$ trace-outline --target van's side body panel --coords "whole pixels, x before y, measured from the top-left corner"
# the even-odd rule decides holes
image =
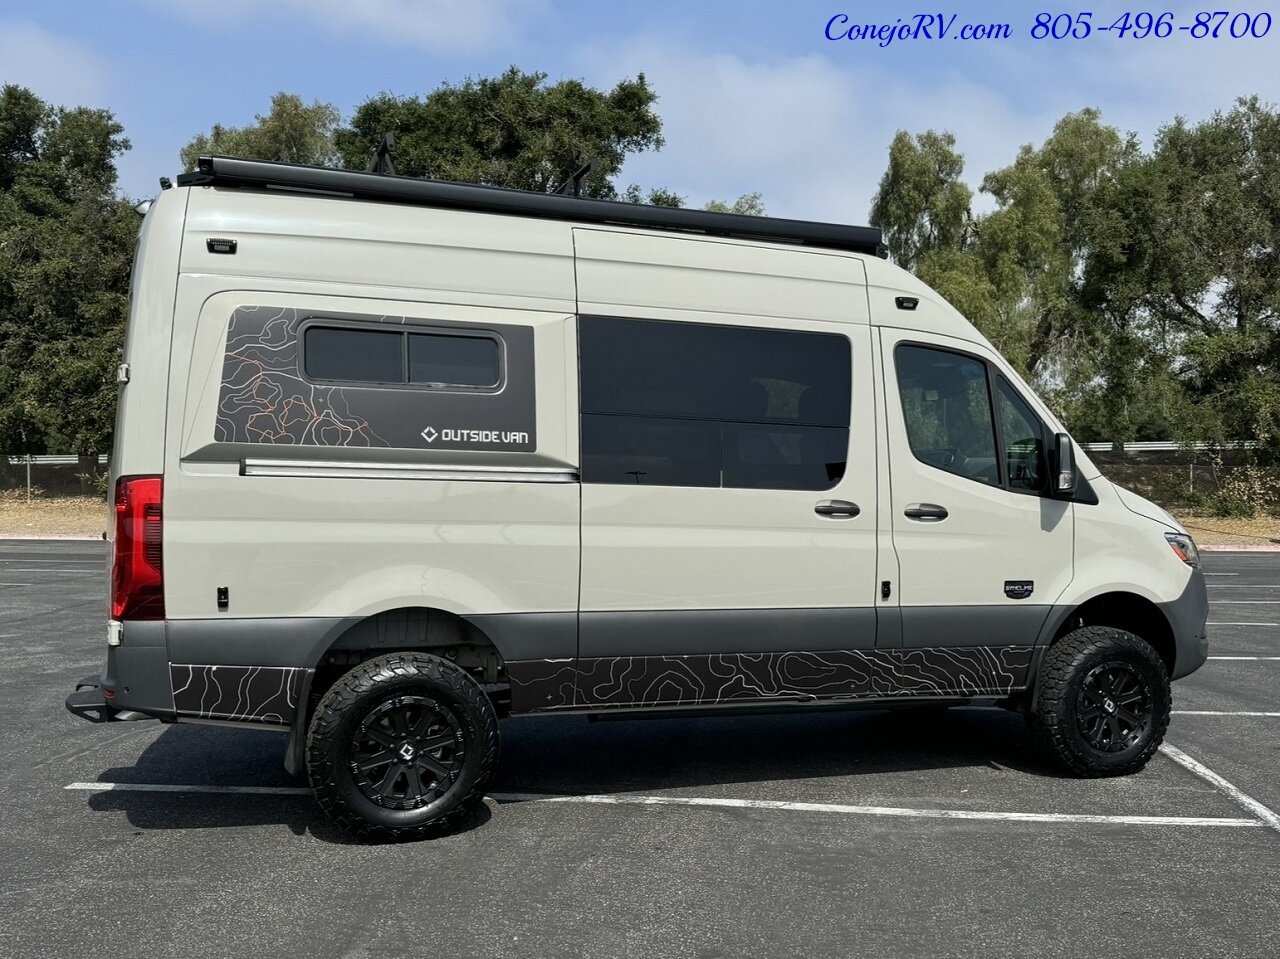
[[[652,330],[652,353],[628,356],[621,348],[602,358],[583,335],[583,551],[577,705],[618,707],[720,703],[739,700],[850,697],[869,693],[875,634],[876,556],[876,464],[874,397],[862,262],[851,256],[578,228],[575,237],[580,317],[603,337],[609,326]],[[634,457],[633,479],[602,476],[588,415],[606,432],[617,417],[594,415],[592,379],[625,380],[630,364],[656,370],[664,365],[663,351],[684,349],[684,331],[700,330],[708,350],[771,335],[778,348],[815,346],[841,375],[839,478],[812,488],[790,488],[804,448],[795,444],[821,442],[821,429],[785,425],[806,420],[805,406],[837,400],[819,393],[835,384],[812,382],[789,408],[785,392],[807,382],[803,358],[761,355],[753,361],[774,380],[746,382],[748,396],[720,397],[735,425],[725,426],[725,467],[741,474],[676,486],[645,472],[644,457]],[[687,396],[671,399],[673,420],[636,417],[632,423],[704,424],[714,415],[699,406],[697,384],[662,384],[664,390],[687,388]],[[822,516],[814,508],[828,500],[853,502],[861,512],[853,517]],[[671,356],[667,363],[694,371],[688,356]],[[629,387],[633,392],[656,383],[656,374]],[[609,370],[586,369],[587,363],[608,363]],[[630,400],[662,404],[667,398]]]
[[[299,716],[313,672],[331,650],[420,648],[430,640],[492,644],[516,712],[943,697],[999,699],[1033,687],[1039,653],[1090,598],[1130,594],[1154,605],[1172,624],[1178,676],[1205,660],[1204,587],[1200,572],[1178,563],[1161,532],[1175,527],[1128,507],[1081,451],[1077,472],[1097,494],[1086,503],[1009,490],[1005,448],[958,476],[944,449],[935,462],[909,428],[899,349],[933,350],[982,365],[1027,417],[1052,433],[1063,427],[973,326],[914,277],[871,255],[422,206],[197,186],[163,192],[142,227],[124,359],[130,381],[122,390],[111,475],[163,474],[165,621],[124,623],[102,681],[118,691],[115,706],[182,720],[234,721],[285,729]],[[696,382],[658,384],[650,393],[617,406],[602,408],[599,372],[579,364],[594,362],[610,335],[670,332],[673,343],[753,340],[765,374],[748,379],[737,411]],[[494,379],[460,382],[417,373],[415,350],[460,349],[494,362]],[[340,349],[321,373],[324,342],[387,346],[403,364],[397,373],[343,378]],[[663,430],[715,449],[710,474],[670,479],[678,455],[643,445]],[[617,356],[605,379],[644,395],[643,379]],[[919,523],[906,510],[934,504],[951,510],[945,523]],[[695,368],[654,354],[634,369]],[[827,375],[805,379],[804,363],[826,364]]]
[[[579,545],[576,417],[572,415],[575,344],[572,259],[567,228],[557,224],[312,198],[194,189],[184,244],[172,357],[175,390],[169,406],[165,502],[166,591],[173,676],[179,714],[287,723],[300,679],[332,643],[362,621],[378,622],[376,643],[405,646],[424,641],[409,610],[438,610],[478,624],[508,661],[575,657]],[[307,323],[374,331],[494,333],[502,342],[507,375],[500,390],[485,394],[318,382],[308,375],[299,351]],[[238,240],[235,255],[210,253],[205,240],[227,234]],[[483,426],[486,442],[466,443]]]

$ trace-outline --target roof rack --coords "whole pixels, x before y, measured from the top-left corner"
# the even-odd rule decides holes
[[[207,186],[261,189],[540,218],[658,229],[848,251],[879,256],[887,256],[880,229],[875,228],[654,206],[401,176],[217,156],[201,156],[195,171],[177,177],[178,186]]]

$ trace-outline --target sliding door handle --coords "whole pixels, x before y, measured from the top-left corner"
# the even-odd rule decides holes
[[[851,518],[859,515],[860,509],[857,505],[851,502],[840,500],[826,500],[815,505],[815,513],[822,516]]]
[[[921,503],[907,506],[903,513],[907,518],[923,522],[934,522],[945,520],[949,514],[945,508],[935,504]]]

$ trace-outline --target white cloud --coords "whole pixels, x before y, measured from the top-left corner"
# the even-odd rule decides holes
[[[54,34],[27,20],[0,19],[0,83],[12,83],[27,87],[43,99],[56,105],[101,105],[107,88],[108,71],[102,61],[86,46],[74,40]]]
[[[870,202],[886,163],[888,144],[897,130],[952,129],[960,137],[970,179],[977,180],[985,170],[1007,163],[1018,143],[1039,134],[1000,95],[960,76],[928,88],[916,85],[874,63],[838,64],[820,55],[754,60],[727,54],[706,54],[662,40],[641,40],[610,51],[596,50],[581,61],[591,81],[608,86],[622,74],[643,71],[657,92],[667,145],[660,153],[638,156],[629,162],[621,179],[664,186],[689,195],[689,202],[699,204],[712,197],[730,199],[742,192],[761,190],[770,214],[865,223]]]
[[[364,0],[220,0],[213,15],[218,21],[231,28],[269,18],[298,27],[343,36],[357,33],[376,40],[419,47],[436,52],[447,51],[466,53],[506,45],[519,35],[519,25],[546,10],[549,0]],[[208,26],[212,9],[207,0],[148,0],[152,5],[167,12],[177,12]]]
[[[888,145],[898,128],[918,133],[931,128],[953,132],[966,159],[966,179],[976,188],[985,173],[1011,163],[1022,143],[1040,144],[1063,114],[1090,106],[1101,108],[1104,121],[1139,134],[1148,147],[1156,130],[1179,113],[1195,120],[1229,107],[1237,96],[1256,93],[1273,102],[1280,98],[1280,73],[1273,66],[1274,40],[1197,42],[1179,37],[1142,42],[1101,34],[1071,45],[1020,42],[946,51],[946,71],[911,71],[916,58],[934,54],[928,46],[913,47],[911,58],[888,51],[822,47],[807,56],[719,53],[665,37],[649,36],[580,51],[576,63],[589,82],[608,88],[622,76],[643,71],[659,95],[667,148],[630,159],[620,179],[677,190],[699,205],[710,197],[729,199],[745,191],[761,190],[770,214],[860,223],[866,220],[872,196],[885,169]],[[1179,22],[1191,23],[1195,11],[1179,12]],[[974,207],[988,209],[991,199],[979,196]]]

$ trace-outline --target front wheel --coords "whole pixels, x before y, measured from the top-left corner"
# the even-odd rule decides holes
[[[362,663],[345,674],[325,693],[310,724],[307,742],[307,773],[312,790],[325,813],[344,830],[366,840],[400,840],[424,838],[447,830],[477,806],[495,775],[498,755],[498,724],[491,702],[476,682],[458,666],[438,657],[417,653],[394,653]]]
[[[1111,627],[1094,626],[1077,629],[1050,647],[1042,661],[1037,695],[1030,717],[1038,744],[1044,752],[1080,777],[1124,776],[1142,769],[1161,744],[1170,719],[1171,695],[1167,666],[1153,648],[1137,635]]]

